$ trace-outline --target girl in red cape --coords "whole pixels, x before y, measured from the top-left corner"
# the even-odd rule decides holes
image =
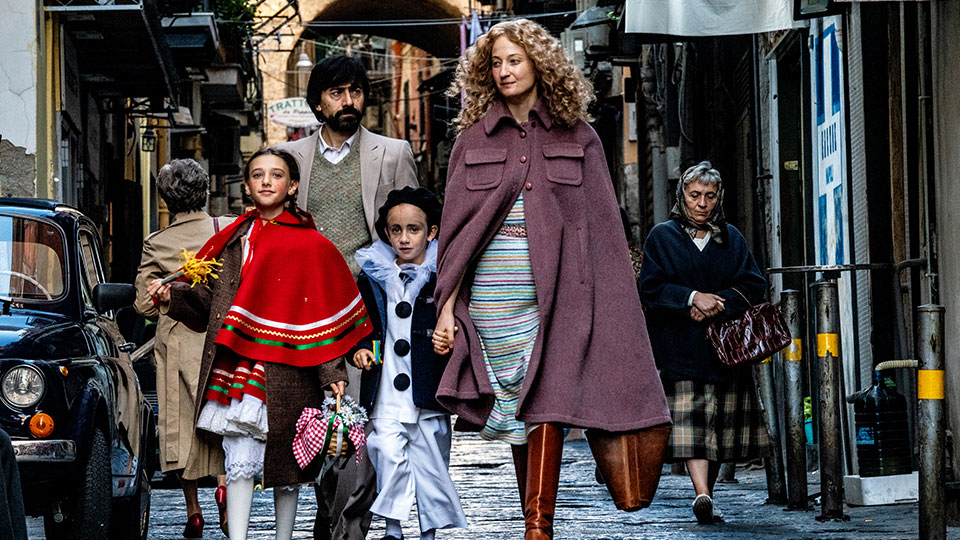
[[[201,392],[195,410],[195,428],[199,436],[221,439],[225,454],[229,538],[233,540],[246,540],[255,476],[262,476],[264,487],[275,487],[276,539],[291,539],[295,519],[299,484],[314,481],[299,469],[291,449],[297,419],[305,407],[321,408],[324,388],[341,395],[347,380],[343,355],[371,330],[369,319],[349,268],[335,247],[317,231],[311,216],[295,206],[300,171],[294,158],[284,151],[263,148],[251,157],[244,170],[245,190],[257,207],[214,236],[197,254],[197,259],[218,262],[217,277],[211,275],[206,284],[154,281],[151,292],[171,318],[207,332],[200,373]]]

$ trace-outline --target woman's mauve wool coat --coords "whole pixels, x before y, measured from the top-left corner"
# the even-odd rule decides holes
[[[440,235],[438,277],[435,295],[439,309],[464,276],[454,313],[459,331],[437,395],[439,402],[474,427],[486,424],[495,395],[488,378],[478,334],[467,309],[476,262],[497,231],[522,190],[529,249],[539,308],[540,326],[520,396],[517,419],[530,423],[554,423],[620,432],[669,423],[671,419],[652,354],[618,207],[599,138],[591,127],[580,120],[572,129],[554,123],[542,101],[538,101],[527,122],[518,125],[502,102],[494,106],[477,123],[461,132],[451,154]]]
[[[265,488],[312,482],[316,479],[303,473],[294,458],[292,443],[296,430],[295,425],[304,407],[320,408],[324,397],[323,388],[334,382],[348,380],[343,357],[309,368],[300,368],[264,361],[269,430],[264,457],[263,484]],[[167,314],[172,318],[181,321],[199,331],[207,330],[201,362],[197,401],[194,416],[194,430],[201,408],[205,402],[202,398],[212,371],[215,356],[226,351],[214,342],[239,287],[242,267],[242,238],[252,224],[252,219],[249,225],[240,226],[226,245],[219,259],[224,265],[218,269],[219,279],[210,280],[211,287],[174,282]],[[220,442],[220,436],[201,430],[197,434],[216,444]]]

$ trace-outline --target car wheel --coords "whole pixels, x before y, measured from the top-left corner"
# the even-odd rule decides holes
[[[148,531],[150,511],[151,488],[145,467],[141,463],[137,491],[131,496],[116,500],[113,506],[110,534],[111,539],[122,540],[131,540],[135,539],[146,540]]]
[[[111,499],[112,493],[110,459],[110,451],[107,439],[101,428],[96,428],[91,439],[90,449],[80,482],[79,489],[62,505],[68,514],[58,523],[53,514],[44,516],[45,533],[48,539],[66,539],[73,538],[87,540],[107,540],[111,505],[103,503]]]

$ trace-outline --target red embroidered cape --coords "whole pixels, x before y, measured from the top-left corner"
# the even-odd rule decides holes
[[[250,247],[235,298],[214,341],[247,358],[301,367],[314,366],[342,356],[373,329],[349,267],[333,244],[318,232],[311,216],[302,221],[286,211],[272,221],[259,220],[257,212],[252,210],[212,237],[197,254],[198,259],[217,258],[239,226],[251,220],[257,220],[249,230]]]

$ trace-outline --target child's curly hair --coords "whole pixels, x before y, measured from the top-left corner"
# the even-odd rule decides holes
[[[460,114],[454,121],[458,131],[462,131],[477,122],[500,97],[493,78],[491,54],[493,45],[500,37],[505,37],[522,48],[533,63],[536,73],[538,94],[544,101],[554,121],[569,128],[579,120],[589,121],[588,107],[595,99],[592,85],[583,74],[564,53],[561,43],[539,24],[527,19],[516,19],[501,22],[495,25],[464,53],[459,61],[454,82],[448,92],[449,96],[454,97],[464,91],[465,96]]]

